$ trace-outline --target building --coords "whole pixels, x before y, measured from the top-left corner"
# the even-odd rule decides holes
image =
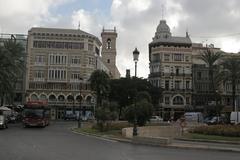
[[[172,36],[170,29],[165,20],[161,20],[159,26],[158,24],[157,29],[152,41],[149,45],[149,52],[150,70],[149,79],[150,83],[156,87],[160,87],[164,89],[162,99],[160,103],[163,119],[167,120],[173,117],[177,118],[184,113],[187,108],[191,108],[192,98],[192,43],[187,32],[185,37],[180,37]]]
[[[86,111],[86,116],[90,116],[94,113],[95,99],[94,94],[91,90],[88,80],[90,77],[91,73],[97,69],[101,69],[110,74],[110,70],[101,59],[107,59],[107,56],[101,57],[100,49],[102,44],[100,40],[95,36],[81,30],[69,29],[45,28],[31,28],[28,33],[28,46],[26,91],[27,95],[27,100],[33,101],[36,100],[47,100],[49,105],[51,108],[51,119],[62,119],[65,113],[70,112],[79,112],[79,107],[81,104],[80,111]],[[115,37],[113,46],[115,49],[116,39]],[[104,36],[104,38],[109,35],[103,32]],[[104,51],[101,55],[105,55]],[[112,59],[111,55],[108,59]]]
[[[120,73],[117,67],[116,66],[116,54],[117,56],[116,47],[116,42],[117,34],[115,26],[113,30],[103,28],[103,30],[101,34],[102,40],[102,55],[101,53],[103,63],[105,64],[110,71],[110,77],[113,79],[119,79],[120,77]]]
[[[3,45],[4,42],[9,40],[13,40],[22,45],[24,49],[24,53],[21,58],[21,60],[22,58],[24,63],[23,65],[23,69],[22,73],[19,73],[18,76],[17,80],[15,84],[15,88],[13,97],[11,97],[9,96],[10,99],[6,100],[6,103],[10,105],[10,104],[19,105],[24,103],[25,101],[25,87],[26,77],[25,73],[26,63],[26,58],[27,40],[27,35],[21,34],[2,34],[4,33],[0,34],[0,45]]]

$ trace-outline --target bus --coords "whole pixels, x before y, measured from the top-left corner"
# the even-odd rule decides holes
[[[29,101],[24,105],[23,116],[23,126],[26,127],[36,126],[43,127],[47,126],[51,123],[49,121],[50,119],[50,107],[49,109],[47,101]]]

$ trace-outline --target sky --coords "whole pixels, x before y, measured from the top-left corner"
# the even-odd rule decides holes
[[[100,38],[101,32],[103,27],[109,29],[117,28],[118,35],[117,40],[117,64],[122,76],[125,76],[126,69],[130,69],[133,76],[134,72],[134,65],[132,53],[136,46],[140,52],[137,76],[146,78],[149,73],[148,45],[152,40],[159,22],[162,18],[166,20],[171,30],[173,36],[185,36],[187,30],[193,43],[213,44],[226,52],[233,52],[235,53],[240,51],[240,0],[148,0],[0,0],[0,33],[11,33],[26,34],[31,27],[44,27],[67,28],[77,29],[80,21],[80,29],[95,35]]]

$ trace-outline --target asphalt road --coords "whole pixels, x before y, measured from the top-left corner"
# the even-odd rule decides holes
[[[0,130],[0,160],[227,160],[239,160],[240,154],[236,153],[228,152],[208,151],[198,150],[173,149],[161,147],[156,147],[123,143],[98,138],[79,135],[73,133],[68,129],[74,124],[71,122],[53,122],[51,125],[45,128],[24,128],[19,124],[9,125],[9,129],[4,130]]]

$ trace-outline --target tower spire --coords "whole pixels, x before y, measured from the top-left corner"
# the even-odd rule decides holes
[[[161,18],[163,21],[164,17],[164,9],[165,7],[163,3],[161,6],[161,13],[162,11],[161,15],[162,13]]]

